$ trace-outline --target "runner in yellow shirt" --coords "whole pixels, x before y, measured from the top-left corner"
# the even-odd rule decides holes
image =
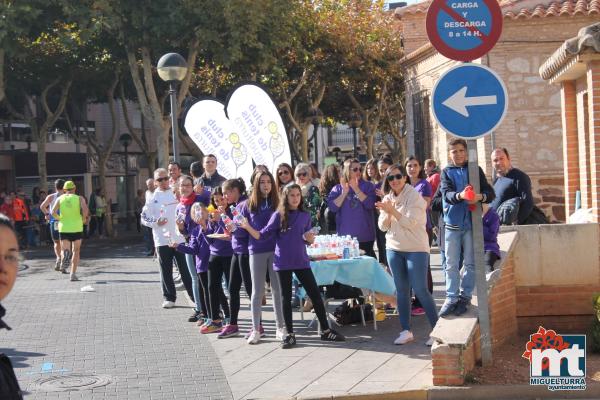
[[[89,210],[84,198],[75,194],[76,187],[73,181],[66,181],[63,187],[64,194],[59,197],[52,208],[52,214],[55,219],[59,221],[58,227],[61,243],[62,253],[61,268],[61,272],[66,273],[67,268],[71,263],[70,274],[70,281],[77,281],[78,279],[75,273],[79,262],[81,244],[83,237],[83,226],[89,217]]]

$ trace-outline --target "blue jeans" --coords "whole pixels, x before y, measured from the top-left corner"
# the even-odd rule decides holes
[[[143,232],[143,236],[146,252],[146,253],[150,253],[154,251],[154,245],[152,233],[152,228],[151,228],[144,226],[142,228]]]
[[[195,257],[190,254],[185,254],[187,264],[191,279],[192,288],[195,305],[195,312],[202,312],[202,299],[200,293],[200,288],[199,284],[198,275],[196,271],[195,261]]]
[[[475,267],[473,247],[473,240],[472,230],[453,230],[446,228],[445,233],[445,251],[446,265],[445,269],[446,281],[446,298],[453,302],[458,301],[459,296],[464,298],[470,300],[475,286]],[[464,269],[462,279],[460,275],[461,261],[461,249],[462,251]]]
[[[425,252],[404,252],[392,250],[386,250],[388,264],[391,269],[396,288],[397,302],[397,306],[400,322],[404,330],[410,330],[411,294],[411,287],[425,310],[429,322],[432,327],[436,324],[438,317],[434,300],[427,287],[427,275],[429,254]]]

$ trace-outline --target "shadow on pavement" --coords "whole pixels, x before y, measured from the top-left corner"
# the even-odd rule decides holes
[[[15,349],[0,348],[0,353],[6,354],[10,358],[12,365],[13,363],[13,368],[25,368],[31,366],[25,362],[30,358],[35,357],[42,357],[47,355],[42,353],[28,352],[18,351]]]

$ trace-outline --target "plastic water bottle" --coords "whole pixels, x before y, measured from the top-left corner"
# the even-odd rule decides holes
[[[227,230],[231,232],[235,231],[237,228],[237,227],[233,222],[226,214],[222,214],[221,216],[221,220],[222,220]]]
[[[231,205],[230,208],[231,213],[233,217],[233,221],[237,226],[241,225],[243,217],[233,205]]]

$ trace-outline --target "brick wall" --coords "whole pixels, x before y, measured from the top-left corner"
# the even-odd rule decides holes
[[[530,175],[532,183],[532,192],[534,199],[534,203],[545,212],[551,222],[566,222],[565,203],[565,178],[561,175],[551,175]],[[575,195],[574,193],[568,197],[574,201]]]
[[[474,369],[477,361],[481,359],[480,338],[480,332],[476,312],[470,312],[461,317],[450,320],[443,319],[436,326],[431,336],[442,341],[436,341],[431,349],[433,384],[437,386],[458,386],[463,385],[467,374]],[[490,277],[488,282],[491,286],[488,301],[489,305],[492,352],[508,341],[514,338],[517,332],[516,309],[516,299],[514,265],[514,260],[511,250],[517,234],[513,232],[504,235],[500,243],[504,258],[500,267]],[[465,332],[464,337],[457,339],[455,334],[451,333],[447,336],[454,340],[444,341],[444,329]]]
[[[516,288],[517,316],[518,330],[520,334],[532,333],[541,325],[549,329],[567,333],[583,333],[587,330],[592,319],[592,307],[591,302],[593,293],[600,291],[598,285],[558,285],[536,286],[520,286]]]
[[[580,185],[579,164],[579,151],[577,133],[577,113],[575,83],[572,81],[564,81],[561,87],[562,116],[564,173],[565,209],[566,216],[571,215],[575,210],[576,191],[579,190]]]
[[[600,221],[600,60],[592,60],[588,62],[586,74],[587,81],[588,103],[589,139],[590,163],[590,177],[591,205],[594,217],[596,222]]]
[[[507,341],[515,337],[517,333],[517,312],[516,308],[518,303],[516,298],[514,265],[514,259],[511,254],[503,265],[500,278],[493,286],[490,292],[489,301],[490,321],[492,336],[492,350],[496,349]]]

